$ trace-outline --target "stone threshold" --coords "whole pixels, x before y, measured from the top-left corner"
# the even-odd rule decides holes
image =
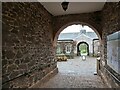
[[[54,70],[49,73],[40,80],[38,81],[30,87],[28,88],[36,88],[37,86],[37,89],[39,85],[40,86],[47,82],[47,81],[58,73],[58,68],[55,68]]]

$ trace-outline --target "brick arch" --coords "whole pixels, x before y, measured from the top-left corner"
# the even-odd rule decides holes
[[[101,43],[101,33],[91,25],[87,23],[76,21],[78,22],[71,22],[64,25],[60,28],[58,29],[54,36],[54,46],[56,46],[56,43],[59,35],[63,30],[69,26],[73,25],[74,24],[80,24],[88,26],[94,30],[94,31],[97,35]],[[59,26],[58,25],[58,27],[59,27]]]

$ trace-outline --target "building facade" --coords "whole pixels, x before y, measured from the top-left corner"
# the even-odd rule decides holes
[[[86,32],[86,30],[80,30],[80,32],[76,33],[62,33],[60,34],[58,39],[57,46],[56,54],[58,55],[63,54],[65,55],[73,58],[75,56],[87,55],[90,56],[97,56],[97,55],[99,51],[99,47],[100,43],[99,45],[99,40],[96,34],[94,33],[96,32]],[[85,50],[82,50],[83,49]]]
[[[75,43],[73,40],[58,40],[57,45],[56,55],[59,56],[65,56],[63,55],[67,56],[67,57],[72,59],[73,57],[74,59],[74,55]]]

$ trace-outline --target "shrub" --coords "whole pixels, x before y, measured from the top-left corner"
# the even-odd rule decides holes
[[[67,57],[64,55],[65,56],[61,55],[63,56],[57,56],[57,61],[67,61]]]

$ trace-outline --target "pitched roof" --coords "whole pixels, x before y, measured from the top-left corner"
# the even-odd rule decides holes
[[[58,40],[65,40],[63,39],[68,40],[70,40],[68,39],[72,40],[77,37],[77,35],[80,33],[60,33],[59,38],[58,36]]]
[[[73,40],[78,37],[82,34],[84,33],[60,33],[59,38],[58,36],[58,40]],[[87,35],[85,36],[88,37],[92,39],[97,39],[99,37],[95,34],[97,33],[91,32],[85,32],[87,33],[83,35]]]

